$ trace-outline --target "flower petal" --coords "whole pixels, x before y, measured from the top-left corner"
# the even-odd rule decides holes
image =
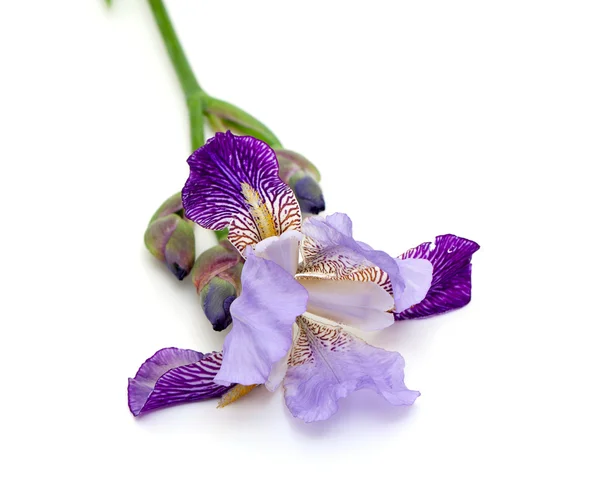
[[[128,393],[128,401],[131,412],[135,416],[161,407],[222,396],[231,387],[221,386],[213,382],[221,364],[222,353],[216,353],[204,354],[191,350],[172,348],[161,349],[145,362],[140,368],[133,379],[129,378]]]
[[[431,286],[433,267],[430,261],[423,259],[396,259],[400,274],[405,284],[405,287],[400,296],[400,303],[396,305],[395,311],[400,312],[422,301],[425,297],[428,291]]]
[[[404,361],[400,353],[388,351],[374,347],[338,327],[321,324],[301,316],[298,320],[300,331],[293,348],[284,384],[286,404],[293,415],[307,422],[329,419],[338,409],[338,400],[359,389],[366,388],[374,390],[394,405],[411,405],[421,393],[407,389],[404,383]]]
[[[223,384],[236,383],[247,385],[266,383],[274,364],[286,355],[292,344],[292,327],[296,317],[305,311],[308,297],[306,290],[287,272],[274,262],[260,258],[249,248],[246,252],[247,259],[242,272],[242,293],[231,305],[230,310],[233,320],[233,326],[224,343],[223,354],[223,363],[219,372],[215,378],[216,382]]]
[[[289,230],[280,236],[270,237],[262,241],[254,247],[254,253],[261,258],[270,260],[276,263],[293,276],[296,274],[299,256],[299,246],[303,236],[300,232],[293,230]]]
[[[231,132],[218,133],[203,146],[194,152],[188,160],[190,174],[181,194],[186,216],[206,228],[214,230],[229,228],[229,240],[242,254],[246,246],[256,244],[266,237],[280,235],[290,229],[301,230],[301,215],[298,203],[291,189],[279,178],[277,160],[274,152],[266,143],[249,136],[234,136]]]
[[[401,320],[425,317],[445,312],[465,306],[471,300],[471,256],[481,247],[474,241],[448,234],[436,237],[435,243],[426,242],[408,251],[401,256],[402,260],[417,259],[427,259],[432,263],[433,271],[431,286],[423,300],[418,304],[400,313],[395,313],[395,319]]]
[[[303,231],[308,238],[303,242],[302,249],[303,263],[298,271],[304,277],[321,277],[375,282],[385,288],[391,287],[396,306],[400,308],[402,304],[401,297],[406,286],[395,260],[385,252],[376,250],[364,243],[354,240],[352,236],[352,222],[346,214],[337,213],[326,217],[311,217],[304,222]]]
[[[305,287],[309,294],[307,311],[323,318],[364,330],[379,330],[394,324],[394,316],[389,312],[394,306],[394,301],[390,294],[378,285],[371,282],[360,282],[349,280],[307,279],[298,278],[298,281]]]

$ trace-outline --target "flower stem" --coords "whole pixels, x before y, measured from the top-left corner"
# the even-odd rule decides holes
[[[149,5],[180,83],[182,89],[185,96],[190,120],[190,129],[192,149],[195,150],[204,144],[204,93],[197,80],[189,63],[175,31],[167,11],[162,0],[148,0]]]

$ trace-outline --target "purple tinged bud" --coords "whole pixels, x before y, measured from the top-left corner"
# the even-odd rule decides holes
[[[192,222],[186,220],[174,213],[165,216],[159,217],[150,223],[145,233],[144,239],[147,249],[158,259],[164,262],[172,273],[180,280],[186,277],[192,269],[195,257],[195,242]]]
[[[318,183],[320,179],[320,174],[317,168],[303,156],[293,151],[281,149],[275,150],[279,165],[279,172],[280,178],[290,186],[294,192],[299,203],[302,212],[306,214],[317,214],[325,210],[325,203],[322,191]]]
[[[310,176],[306,176],[290,182],[290,186],[293,190],[298,201],[300,208],[303,213],[317,214],[325,210],[325,203],[322,191],[318,183]]]
[[[197,258],[192,271],[192,280],[201,299],[202,307],[214,330],[221,331],[231,324],[230,306],[241,290],[241,273],[243,266],[243,259],[229,241],[223,241],[219,244],[205,251]]]
[[[237,295],[235,287],[229,282],[218,277],[212,277],[209,283],[205,285],[200,294],[202,303],[202,307],[206,316],[211,323],[215,331],[221,331],[228,327],[232,321],[230,310],[231,303],[235,300]]]

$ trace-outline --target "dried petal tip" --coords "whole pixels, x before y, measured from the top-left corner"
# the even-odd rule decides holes
[[[165,216],[159,217],[152,221],[145,232],[144,240],[147,248],[157,259],[164,262],[172,273],[180,280],[186,277],[192,269],[195,257],[195,242],[192,224],[175,213]]]
[[[231,303],[236,299],[236,289],[231,283],[218,277],[213,277],[208,284],[207,283],[200,293],[203,311],[211,323],[215,331],[221,331],[228,327],[232,321],[230,310]]]
[[[238,384],[229,390],[226,394],[222,396],[218,403],[217,408],[222,408],[236,401],[247,394],[254,389],[258,385],[242,385]]]
[[[303,156],[290,150],[279,149],[275,151],[279,165],[279,172],[280,178],[292,188],[298,200],[302,212],[306,214],[317,214],[325,210],[325,203],[322,191],[318,183],[320,179],[320,174],[317,168]]]

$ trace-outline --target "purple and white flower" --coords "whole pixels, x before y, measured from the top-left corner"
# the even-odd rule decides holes
[[[152,408],[180,401],[187,395],[190,400],[213,397],[237,384],[248,386],[263,384],[271,391],[283,383],[286,404],[293,415],[307,422],[326,419],[337,411],[339,399],[362,387],[372,389],[394,405],[411,405],[420,394],[404,385],[404,360],[400,354],[371,346],[348,331],[347,327],[370,331],[389,327],[395,320],[428,316],[466,305],[470,298],[470,257],[479,247],[473,242],[450,235],[437,237],[435,244],[425,243],[396,258],[353,239],[351,220],[344,214],[308,218],[304,223],[293,191],[279,178],[276,154],[262,140],[219,133],[189,158],[190,175],[183,190],[183,203],[187,217],[210,230],[229,229],[229,240],[246,259],[242,273],[242,292],[230,307],[233,325],[225,340],[220,365],[209,378],[201,365],[195,375],[190,363],[176,363],[161,376],[157,371],[130,380],[130,404],[133,395],[137,404],[130,408],[135,415],[150,409],[140,405],[139,396],[152,400]],[[166,375],[176,373],[180,368],[190,382],[187,391],[178,377],[174,402],[164,392]],[[198,364],[207,358],[201,354]]]

